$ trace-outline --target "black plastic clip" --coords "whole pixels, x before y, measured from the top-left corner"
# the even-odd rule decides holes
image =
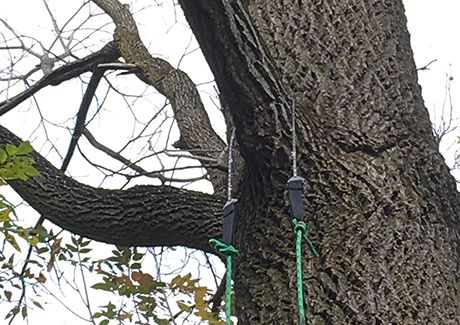
[[[291,218],[300,221],[304,221],[304,209],[302,196],[304,188],[304,179],[298,176],[294,176],[288,180],[288,187],[290,206]]]
[[[224,221],[223,222],[223,242],[229,245],[234,245],[235,223],[236,210],[235,209],[235,204],[237,201],[236,199],[230,198],[226,203],[223,208]]]

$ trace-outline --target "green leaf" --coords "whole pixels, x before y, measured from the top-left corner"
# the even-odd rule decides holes
[[[16,240],[14,236],[8,233],[5,234],[5,238],[17,251],[21,252],[21,249]]]
[[[77,246],[79,245],[79,243],[76,238],[76,236],[71,236],[71,240],[74,245]]]
[[[27,316],[27,307],[25,306],[21,308],[21,314],[24,320]]]
[[[95,312],[92,317],[94,318],[98,318],[103,316],[104,315],[100,312]]]
[[[37,252],[39,255],[45,253],[49,251],[50,250],[46,247],[40,247],[42,248],[38,248],[37,251]]]
[[[109,320],[105,319],[106,320],[102,320],[99,324],[100,325],[108,325],[109,324]]]
[[[48,235],[48,231],[43,226],[39,225],[39,226],[33,228],[30,232],[39,236],[41,240],[45,239]]]
[[[28,243],[32,246],[36,246],[38,244],[39,240],[40,239],[36,236],[30,236],[32,237],[27,237],[26,239]]]
[[[176,302],[180,310],[184,311],[185,312],[189,313],[193,310],[193,306],[190,306],[184,303],[185,302],[178,301]]]
[[[12,292],[10,291],[5,290],[4,292],[5,296],[9,302],[11,302],[12,294]]]
[[[44,310],[43,306],[38,302],[33,300],[32,299],[33,304],[39,308],[43,310]]]
[[[77,247],[74,246],[69,244],[67,244],[64,246],[72,252],[76,252],[78,251]]]
[[[10,215],[11,209],[7,208],[0,211],[0,222],[6,222],[11,221],[11,219]]]
[[[98,290],[111,291],[112,289],[112,284],[110,283],[97,283],[93,285],[92,284],[91,288],[98,289]]]
[[[8,156],[5,150],[0,148],[0,164],[6,163],[4,162],[7,160]]]
[[[24,141],[26,142],[21,143],[17,149],[16,155],[26,155],[32,152],[33,150],[33,149],[29,141]]]
[[[153,315],[154,320],[156,324],[161,325],[166,325],[170,324],[170,320],[168,319],[164,319],[160,318],[155,315]]]
[[[8,144],[6,147],[6,152],[7,152],[9,156],[11,156],[15,155],[18,150],[18,147],[14,146],[16,145]]]
[[[141,263],[136,263],[138,262],[134,263],[131,265],[131,269],[141,269]]]
[[[85,240],[87,241],[82,240],[81,245],[80,243],[81,247],[83,247],[88,246],[91,242],[91,240]]]
[[[6,319],[7,319],[14,316],[19,313],[20,309],[20,307],[18,306],[16,306],[8,312],[5,318]]]
[[[142,259],[144,256],[144,254],[140,253],[135,253],[132,258],[134,261],[138,261]]]
[[[26,166],[24,169],[24,171],[25,175],[31,177],[35,176],[39,176],[40,174],[40,173],[35,167],[31,166]]]

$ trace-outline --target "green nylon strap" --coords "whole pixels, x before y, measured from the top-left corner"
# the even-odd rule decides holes
[[[209,241],[210,245],[218,251],[226,256],[226,325],[232,325],[231,319],[232,309],[232,283],[233,261],[233,257],[239,254],[239,251],[233,246],[216,239],[210,239]]]
[[[304,222],[293,219],[294,232],[296,233],[296,259],[297,281],[298,310],[299,315],[299,319],[300,325],[306,325],[306,316],[304,298],[303,281],[302,258],[302,239],[304,238],[310,250],[315,257],[320,257],[314,246],[310,240],[308,236],[308,226]]]

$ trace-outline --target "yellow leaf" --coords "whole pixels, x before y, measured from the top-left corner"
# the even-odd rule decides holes
[[[180,310],[184,311],[185,312],[189,313],[193,310],[193,306],[190,306],[184,303],[185,302],[178,301],[176,302]]]
[[[0,222],[6,222],[11,221],[10,212],[11,214],[11,210],[10,208],[6,208],[0,211]]]
[[[27,239],[28,243],[32,246],[36,246],[39,241],[39,240],[38,236],[32,236]]]
[[[5,238],[17,251],[21,252],[21,249],[16,240],[14,236],[9,233],[7,233],[5,234]]]
[[[181,280],[181,276],[179,275],[175,276],[170,282],[170,285],[173,287],[179,286],[180,280]]]

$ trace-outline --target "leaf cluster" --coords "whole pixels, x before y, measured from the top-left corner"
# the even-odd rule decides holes
[[[212,293],[208,287],[200,285],[200,280],[193,277],[191,273],[175,276],[168,281],[162,281],[157,275],[147,272],[143,264],[148,250],[136,248],[116,247],[106,259],[93,260],[91,255],[94,251],[90,247],[90,240],[74,235],[67,237],[59,236],[41,226],[27,228],[19,225],[14,207],[0,194],[0,228],[4,246],[8,244],[13,252],[9,257],[3,247],[0,251],[1,270],[0,275],[0,301],[13,304],[12,308],[6,315],[5,319],[11,319],[21,314],[23,319],[28,318],[28,311],[31,307],[43,309],[44,302],[36,298],[24,299],[27,287],[33,287],[46,284],[53,272],[60,275],[59,264],[68,263],[77,269],[84,269],[91,274],[97,274],[102,277],[100,281],[93,285],[92,289],[104,291],[116,296],[114,300],[101,305],[98,311],[90,315],[93,320],[99,319],[99,325],[131,323],[140,324],[157,324],[164,325],[174,323],[180,318],[185,319],[192,315],[209,324],[218,325],[226,324],[222,318],[222,308],[216,313],[211,311],[210,304]],[[34,167],[33,150],[29,142],[24,142],[18,146],[10,145],[0,149],[0,186],[5,185],[7,181],[16,180],[27,181],[31,177],[38,176],[40,172]],[[19,261],[15,254],[22,252],[24,243],[30,247],[25,261]],[[174,313],[171,313],[171,300],[173,305]],[[118,306],[116,301],[121,299],[122,303]],[[22,265],[22,270],[16,269]],[[29,254],[33,251],[34,255]]]
[[[19,179],[25,181],[30,177],[39,175],[39,171],[34,166],[34,160],[30,155],[34,150],[28,141],[26,141],[17,146],[10,144],[4,148],[0,148],[0,177],[3,181],[2,185],[5,185],[4,181]]]
[[[91,288],[114,293],[119,296],[132,300],[135,307],[135,314],[142,317],[133,323],[137,324],[156,324],[165,325],[173,323],[177,317],[186,318],[192,314],[208,324],[221,325],[225,324],[219,313],[212,312],[210,307],[211,293],[208,287],[199,285],[199,279],[193,278],[191,272],[183,276],[177,275],[169,281],[162,281],[153,275],[141,269],[145,254],[140,252],[138,248],[119,248],[112,251],[112,255],[105,259],[100,261],[96,271],[102,275],[102,281],[95,284]],[[107,305],[101,306],[102,309],[94,314],[94,318],[103,318],[99,325],[107,325],[111,320],[115,323],[121,323],[125,320],[133,321],[134,313],[126,309],[126,304],[117,309],[110,301]],[[177,312],[169,317],[165,317],[165,305],[171,302],[171,296],[176,297]]]

